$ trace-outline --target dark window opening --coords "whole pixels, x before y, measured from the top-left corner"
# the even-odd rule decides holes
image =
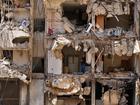
[[[20,91],[19,85],[19,81],[17,80],[0,80],[0,105],[19,105],[19,96],[20,98],[19,93],[19,89]]]
[[[33,63],[32,70],[33,68],[33,73],[44,73],[44,58],[42,58],[34,57],[33,59]]]
[[[3,57],[10,60],[13,60],[13,51],[11,50],[3,50]]]
[[[82,26],[87,24],[88,16],[86,12],[86,6],[84,5],[77,5],[67,4],[63,4],[63,13],[64,15],[63,16],[68,18],[71,22],[73,24],[78,26]]]
[[[117,21],[115,17],[107,18],[106,19],[106,23],[105,21],[106,25],[105,23],[105,28],[113,28],[120,27],[127,31],[131,29],[131,31],[134,23],[133,22],[133,16],[129,15],[120,15],[122,16],[117,16],[119,20],[119,22]]]
[[[45,30],[45,19],[34,19],[34,32],[38,32],[36,31],[40,32],[44,32]]]

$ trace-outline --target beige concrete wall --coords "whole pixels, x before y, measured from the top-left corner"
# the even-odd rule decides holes
[[[13,62],[18,65],[29,64],[29,55],[28,51],[15,51],[14,49],[13,54]]]
[[[27,105],[28,91],[28,89],[27,91],[28,87],[27,84],[25,84],[21,82],[20,85],[20,100],[19,101],[20,105]]]
[[[29,105],[44,105],[44,79],[32,79],[32,82],[30,83],[29,90],[29,98],[30,102],[29,100]]]

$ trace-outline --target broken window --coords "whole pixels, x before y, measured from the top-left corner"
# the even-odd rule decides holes
[[[74,4],[75,5],[71,4],[63,3],[62,7],[63,5],[63,16],[68,18],[71,22],[73,24],[77,26],[82,26],[87,24],[87,21],[88,17],[86,13],[86,5]]]
[[[45,19],[34,19],[34,32],[38,32],[36,31],[40,32],[44,32],[45,30]]]
[[[11,50],[3,50],[3,57],[10,60],[13,60],[13,51]]]
[[[34,57],[33,58],[33,66],[32,64],[33,71],[31,72],[36,73],[44,73],[44,58]]]

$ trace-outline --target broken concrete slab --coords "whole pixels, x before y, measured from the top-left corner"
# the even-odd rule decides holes
[[[77,93],[84,94],[85,92],[85,95],[90,93],[90,88],[88,87],[85,88],[84,91],[81,91],[81,89],[83,90],[81,85],[81,81],[82,83],[89,77],[83,76],[85,75],[81,76],[83,75],[79,76],[70,75],[64,74],[66,75],[57,75],[53,77],[50,76],[50,78],[46,79],[45,88],[45,90],[52,93],[52,94],[61,96],[64,95],[68,95],[79,94]]]

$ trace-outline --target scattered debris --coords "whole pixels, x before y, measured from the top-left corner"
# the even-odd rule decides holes
[[[58,58],[62,59],[62,55],[61,51],[64,46],[70,44],[71,42],[71,41],[62,36],[59,36],[54,42],[54,43],[51,49],[52,50],[54,55],[55,55],[56,58]]]
[[[48,80],[47,78],[45,85],[46,91],[48,91],[55,95],[61,95],[59,96],[66,95],[70,95],[77,94],[81,91],[82,93],[79,93],[84,95],[88,94],[88,96],[90,92],[90,88],[89,87],[85,87],[84,90],[82,89],[81,83],[85,82],[85,80],[88,78],[85,76],[81,76],[77,77],[73,75],[74,76],[70,75],[56,75],[52,77],[51,76]],[[82,80],[82,82],[80,78],[84,78],[86,79],[83,81],[83,79]],[[83,90],[82,92],[81,89]]]
[[[0,62],[0,78],[17,78],[24,82],[25,83],[27,83],[28,85],[29,81],[27,79],[27,75],[25,75],[25,74],[20,72],[23,68],[25,70],[26,68],[26,72],[28,70],[26,66],[17,67],[19,66],[15,65],[17,66],[13,65],[11,65],[10,62],[4,59],[1,59]]]
[[[128,102],[125,96],[123,95],[121,90],[108,90],[110,91],[106,91],[103,96],[103,104],[106,105],[110,105],[108,104],[113,105],[127,105],[127,101]]]

